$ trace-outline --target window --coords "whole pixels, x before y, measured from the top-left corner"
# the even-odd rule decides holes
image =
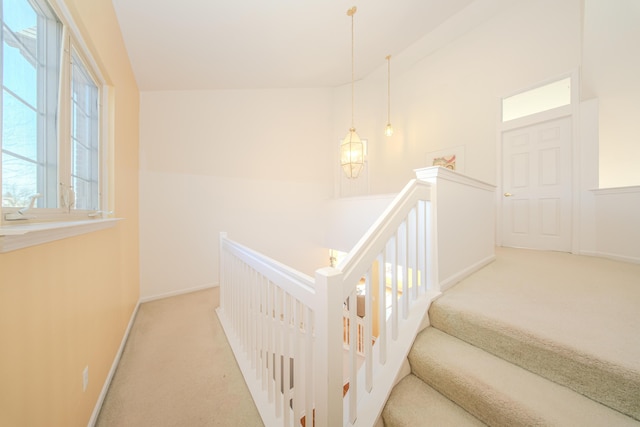
[[[56,116],[59,79],[59,59],[61,26],[46,4],[37,4],[24,0],[2,0],[2,200],[2,206],[26,206],[31,196],[39,193],[43,197],[37,202],[39,207],[56,207],[57,167],[57,135]]]
[[[71,151],[72,155],[71,188],[75,189],[75,209],[99,209],[99,114],[99,89],[75,51],[72,55],[72,77],[71,82],[72,86],[71,117],[72,122],[71,131]]]
[[[568,77],[506,98],[502,99],[502,118],[503,122],[527,116],[571,104],[571,78]]]
[[[54,13],[62,6],[54,2],[52,7],[44,0],[0,0],[2,25],[2,91],[1,98],[2,114],[0,147],[1,151],[2,222],[17,219],[48,219],[52,215],[57,219],[87,214],[102,209],[101,126],[101,80],[80,39],[63,18],[66,14]],[[33,202],[33,209],[24,210]]]

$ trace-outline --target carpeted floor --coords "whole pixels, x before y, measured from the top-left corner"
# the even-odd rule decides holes
[[[433,326],[489,352],[640,420],[640,295],[640,265],[620,262],[604,259],[559,253],[498,248],[496,261],[451,289],[431,307],[429,314]]]
[[[465,410],[484,423],[494,426],[530,425],[640,426],[640,265],[563,253],[504,248],[497,248],[495,261],[453,287],[431,305],[429,312],[431,326],[418,335],[409,356],[412,373],[398,384],[385,408],[385,420],[389,426],[435,425],[476,425],[465,417]],[[460,406],[451,408],[451,402],[442,401],[443,395]],[[424,402],[418,406],[406,403],[417,400]],[[442,423],[424,420],[441,419]]]
[[[218,289],[210,289],[147,303],[141,305],[117,371],[105,400],[97,423],[98,427],[193,426],[263,426],[214,310],[218,305]],[[596,352],[614,363],[634,369],[640,368],[640,265],[560,253],[496,248],[496,261],[454,287],[441,298],[441,304],[449,302],[475,310],[490,311],[498,319],[508,319],[527,327],[539,327],[551,342],[560,339],[570,345]],[[524,311],[519,303],[533,309]]]
[[[578,348],[598,356],[615,364],[640,371],[640,280],[640,265],[600,258],[574,255],[565,253],[506,248],[496,248],[496,261],[456,285],[440,299],[440,303],[463,307],[473,313],[490,313],[493,318],[542,336],[553,342],[563,342],[565,346]]]
[[[105,400],[96,425],[100,427],[227,426],[262,426],[263,424],[240,372],[214,310],[219,304],[219,289],[215,288],[141,304],[117,370]]]

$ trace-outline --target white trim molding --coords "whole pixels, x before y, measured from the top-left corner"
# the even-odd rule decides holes
[[[0,226],[0,253],[3,253],[25,248],[79,235],[114,227],[113,226],[123,218],[110,218],[106,219],[98,219],[77,221],[32,223],[16,225]]]
[[[594,194],[595,245],[582,253],[599,256],[625,262],[640,264],[640,229],[637,225],[637,220],[640,216],[640,186],[627,186],[629,187],[606,188],[594,189],[590,191]]]
[[[417,178],[424,181],[431,182],[435,182],[436,178],[445,180],[467,186],[492,192],[495,192],[496,186],[474,178],[459,172],[442,167],[435,166],[423,168],[414,170]]]
[[[140,302],[144,303],[167,298],[199,291],[216,288],[220,286],[218,282],[213,284],[207,284],[190,288],[177,290],[156,295],[144,296],[140,298]]]
[[[114,359],[110,370],[106,378],[90,419],[88,423],[88,427],[93,427],[97,422],[101,409],[114,376],[123,353],[125,346],[138,313],[141,302],[138,301],[134,309],[124,334],[119,348]]]

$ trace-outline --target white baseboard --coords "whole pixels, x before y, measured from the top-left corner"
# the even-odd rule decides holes
[[[580,255],[598,257],[605,258],[617,261],[627,262],[629,263],[640,264],[640,258],[621,255],[609,253],[594,251],[580,251],[579,253]]]
[[[496,259],[495,253],[486,258],[470,266],[459,272],[440,282],[440,287],[441,293],[459,282],[482,268]]]
[[[110,370],[106,378],[88,424],[88,427],[93,427],[97,421],[100,411],[114,375],[116,371],[132,327],[135,319],[137,315],[140,304],[139,300],[134,309],[124,334],[119,348]]]
[[[203,290],[212,288],[219,287],[219,284],[207,284],[201,286],[184,289],[177,290],[161,294],[151,296],[141,297],[140,302],[143,303],[175,296]]]

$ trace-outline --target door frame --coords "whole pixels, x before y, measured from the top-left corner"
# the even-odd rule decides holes
[[[571,146],[569,151],[570,155],[571,173],[571,225],[570,229],[571,253],[579,253],[580,231],[580,166],[579,111],[580,75],[578,69],[549,78],[514,92],[506,94],[497,100],[498,105],[496,145],[496,184],[496,246],[503,246],[503,220],[504,189],[502,173],[503,169],[503,156],[502,143],[503,133],[508,131],[533,125],[552,120],[567,117],[571,117]],[[504,122],[502,120],[502,99],[563,79],[571,77],[571,101],[569,105],[564,106]]]

